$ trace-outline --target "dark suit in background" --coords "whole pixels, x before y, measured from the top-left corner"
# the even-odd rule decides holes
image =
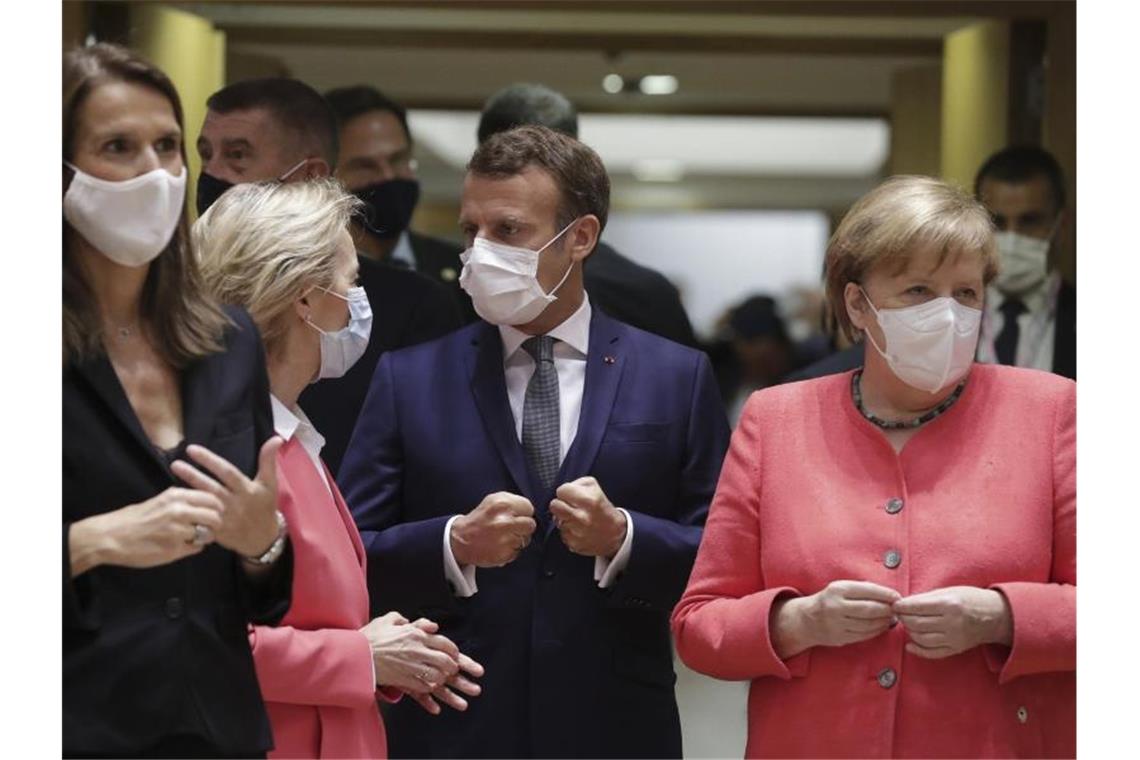
[[[396,609],[409,618],[426,616],[440,623],[442,633],[486,667],[482,693],[464,713],[449,710],[432,717],[408,699],[392,706],[388,723],[392,757],[680,757],[681,741],[668,617],[687,581],[728,440],[728,427],[708,360],[703,354],[610,319],[595,306],[590,327],[583,400],[576,435],[554,484],[592,474],[613,504],[629,511],[634,526],[629,563],[611,588],[600,589],[594,579],[595,559],[569,552],[553,525],[548,506],[553,496],[529,469],[508,402],[500,329],[480,321],[429,344],[387,354],[382,359],[339,477],[368,551],[369,582],[373,609]],[[511,564],[477,571],[478,592],[469,598],[456,598],[444,574],[443,539],[448,518],[473,509],[485,496],[498,490],[522,494],[534,504],[537,527],[531,543]]]
[[[463,250],[462,246],[443,239],[423,235],[409,230],[407,234],[416,260],[416,271],[444,285],[454,299],[463,324],[469,324],[479,319],[474,309],[471,299],[459,285],[459,275],[462,269],[460,255]]]
[[[205,446],[252,478],[256,473],[260,447],[273,433],[265,360],[259,334],[244,310],[226,309],[237,325],[227,331],[224,351],[196,361],[180,373],[185,439],[171,454],[160,451],[149,441],[106,355],[63,368],[63,752],[120,756],[146,754],[172,736],[190,737],[186,743],[210,747],[226,756],[263,754],[272,747],[270,729],[259,690],[247,636],[247,622],[276,624],[288,610],[292,578],[292,552],[288,548],[264,583],[251,584],[234,553],[214,543],[197,555],[147,570],[101,565],[71,580],[68,533],[70,523],[149,499],[178,484],[168,467],[191,442]]]
[[[453,299],[444,287],[415,272],[358,255],[360,283],[368,296],[373,315],[370,339],[365,353],[342,378],[323,380],[306,388],[297,401],[326,440],[321,455],[331,472],[337,472],[369,387],[376,364],[384,352],[434,339],[459,327],[460,319]]]
[[[690,347],[698,346],[691,324],[681,303],[678,291],[661,273],[630,260],[603,241],[599,243],[584,265],[585,288],[593,304],[615,319]]]

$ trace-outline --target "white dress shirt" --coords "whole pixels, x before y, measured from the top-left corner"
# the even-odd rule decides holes
[[[1015,359],[1015,366],[1051,371],[1053,367],[1057,304],[1061,281],[1059,273],[1053,272],[1036,288],[1020,297],[1026,308],[1018,317],[1019,336]],[[997,363],[995,342],[1005,323],[1005,318],[1000,309],[1008,296],[992,286],[987,291],[978,354],[978,361],[989,363]]]
[[[412,271],[417,270],[417,263],[413,248],[412,248],[408,231],[404,230],[400,235],[394,248],[389,255],[389,260],[405,262]]]
[[[591,316],[592,312],[588,297],[584,293],[583,302],[577,311],[547,334],[556,340],[553,346],[554,365],[558,378],[560,422],[560,463],[564,460],[576,436],[583,398]],[[521,346],[531,336],[511,326],[499,326],[503,347],[504,372],[510,408],[514,419],[517,438],[521,442],[526,387],[536,368],[536,362]],[[474,566],[459,566],[451,550],[450,539],[451,526],[458,515],[448,521],[443,536],[445,575],[460,597],[472,596],[477,591]],[[594,578],[602,589],[611,586],[628,563],[632,543],[633,523],[630,514],[623,509],[626,520],[626,535],[621,547],[612,560],[596,556]]]
[[[332,493],[320,456],[320,452],[325,444],[325,439],[315,428],[299,406],[287,407],[275,396],[271,394],[271,403],[275,433],[287,442],[296,436],[330,494]]]

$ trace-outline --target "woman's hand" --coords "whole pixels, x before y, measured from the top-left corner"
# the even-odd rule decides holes
[[[894,603],[893,608],[911,640],[906,646],[907,652],[929,659],[939,659],[955,655],[985,644],[1012,644],[1012,615],[1004,595],[997,591],[968,586],[957,586],[939,589],[905,598]]]
[[[815,646],[842,646],[874,638],[889,629],[893,614],[891,605],[902,597],[897,591],[873,583],[839,579],[811,596],[783,600],[773,605],[770,620],[770,635],[776,654],[784,660]]]
[[[172,487],[145,501],[78,521],[71,525],[68,538],[71,574],[73,578],[102,564],[139,568],[148,568],[167,564],[198,553],[214,540],[213,535],[221,526],[224,504],[213,494],[185,488]]]
[[[411,624],[397,612],[390,612],[373,620],[360,630],[369,639],[376,671],[377,685],[396,687],[408,693],[429,713],[438,714],[441,709],[436,699],[460,711],[467,709],[467,702],[451,689],[456,689],[470,696],[477,696],[481,690],[479,686],[466,678],[464,672],[476,678],[483,675],[483,667],[459,651],[455,644],[445,637],[436,634],[438,624],[422,618]]]
[[[217,543],[244,557],[256,557],[266,552],[276,539],[278,529],[275,514],[277,507],[276,468],[276,454],[283,442],[281,438],[273,436],[260,448],[258,473],[252,481],[228,461],[199,445],[190,445],[187,449],[187,456],[214,476],[210,477],[186,462],[180,460],[173,463],[171,470],[178,477],[196,489],[214,495],[224,506],[222,525],[214,531]]]

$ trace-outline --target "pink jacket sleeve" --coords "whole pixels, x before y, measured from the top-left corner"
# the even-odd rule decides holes
[[[759,416],[753,397],[742,412],[740,423],[731,440],[693,570],[686,589],[672,615],[671,624],[679,657],[693,670],[718,678],[737,681],[772,675],[783,679],[806,674],[808,651],[791,659],[786,665],[776,654],[771,643],[768,622],[772,604],[780,597],[800,595],[797,590],[789,587],[765,588],[761,565],[759,502],[761,485],[757,463],[760,457]]]
[[[1067,383],[1065,393],[1060,394],[1054,410],[1054,451],[1053,472],[1054,508],[1051,583],[1014,582],[993,585],[1008,599],[1013,619],[1013,647],[992,646],[985,649],[990,668],[999,674],[999,683],[1003,684],[1020,676],[1044,672],[1076,670],[1076,433],[1075,426],[1076,402],[1075,383]]]
[[[252,626],[249,634],[257,674],[264,700],[272,702],[362,708],[375,704],[376,688],[373,677],[371,648],[366,637],[357,630],[339,629],[304,630],[287,626]]]

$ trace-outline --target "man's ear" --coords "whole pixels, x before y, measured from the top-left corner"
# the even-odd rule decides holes
[[[310,159],[304,168],[304,172],[299,172],[304,180],[310,180],[328,177],[332,174],[332,170],[329,164],[323,159],[318,157]]]
[[[572,261],[579,262],[587,258],[594,249],[599,238],[601,227],[599,219],[592,214],[587,214],[579,219],[568,233],[570,239],[568,244]]]

